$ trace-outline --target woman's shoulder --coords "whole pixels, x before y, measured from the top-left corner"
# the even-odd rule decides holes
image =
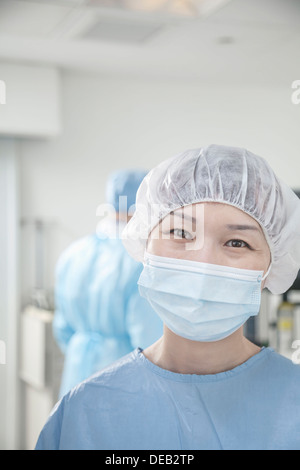
[[[266,348],[267,352],[269,353],[268,356],[269,360],[275,365],[280,368],[283,367],[285,371],[287,369],[300,372],[300,352],[295,350],[295,354],[291,353],[289,357],[281,354],[277,352],[272,348]]]
[[[131,353],[123,357],[101,371],[76,386],[70,391],[56,404],[40,434],[36,447],[37,450],[42,449],[58,449],[66,438],[66,431],[77,434],[79,423],[81,427],[87,422],[93,422],[96,416],[103,416],[107,413],[109,414],[119,407],[126,397],[136,395],[140,388],[139,383],[142,383],[142,374],[139,370],[140,368],[138,358],[139,350],[137,349]],[[70,441],[70,446],[74,444]]]
[[[72,389],[69,395],[70,399],[77,395],[90,389],[110,387],[108,388],[112,389],[115,387],[119,387],[121,381],[128,382],[129,386],[136,374],[141,374],[140,367],[141,369],[141,364],[139,360],[139,348],[137,348],[130,353],[120,358],[93,375]]]
[[[268,353],[266,356],[267,361],[265,369],[264,369],[266,376],[279,381],[286,384],[291,384],[295,387],[299,386],[298,390],[300,390],[300,369],[299,358],[296,357],[298,351],[295,351],[295,354],[291,354],[290,358],[282,355],[270,348],[268,348]]]

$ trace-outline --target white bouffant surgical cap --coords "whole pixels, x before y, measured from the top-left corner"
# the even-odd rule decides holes
[[[183,206],[206,201],[225,203],[240,209],[252,217],[260,224],[271,252],[271,268],[264,285],[274,294],[281,294],[287,291],[293,284],[300,268],[300,200],[292,190],[276,176],[267,161],[245,149],[215,145],[204,148],[189,150],[166,160],[150,171],[143,180],[137,192],[136,209],[130,221],[125,228],[122,237],[125,248],[134,259],[143,262],[148,237],[152,229],[169,213]]]

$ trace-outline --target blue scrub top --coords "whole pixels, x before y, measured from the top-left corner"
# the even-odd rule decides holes
[[[264,348],[246,362],[232,370],[212,375],[179,374],[162,369],[148,361],[139,348],[74,389],[57,404],[41,433],[36,446],[36,450],[55,449],[165,450],[300,450],[300,367],[268,348]]]

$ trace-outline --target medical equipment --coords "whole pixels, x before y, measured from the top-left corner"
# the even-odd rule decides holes
[[[22,406],[24,413],[22,417],[24,430],[22,446],[26,449],[33,449],[39,432],[51,410],[58,399],[60,382],[63,366],[63,356],[55,342],[53,337],[52,330],[53,312],[41,309],[34,306],[28,306],[22,313],[20,319],[20,377],[22,381]]]

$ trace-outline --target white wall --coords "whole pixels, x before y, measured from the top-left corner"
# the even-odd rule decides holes
[[[282,89],[272,88],[224,87],[221,81],[219,85],[210,86],[195,82],[171,82],[147,81],[111,78],[77,72],[62,72],[63,123],[64,131],[60,137],[50,140],[23,140],[21,144],[21,211],[24,218],[39,217],[54,223],[48,231],[47,250],[48,285],[52,282],[52,273],[57,256],[69,242],[96,229],[96,208],[104,199],[105,182],[109,171],[121,167],[141,167],[150,168],[166,158],[187,148],[193,148],[212,143],[242,146],[265,157],[277,173],[291,186],[300,188],[300,142],[299,137],[300,107],[291,103],[292,90],[290,82]],[[23,291],[32,278],[32,261],[27,260],[23,258]],[[22,230],[24,239],[31,240],[30,227]]]
[[[0,104],[2,103],[6,106],[0,106],[0,135],[23,136],[57,136],[61,130],[60,113],[60,88],[59,73],[54,67],[19,64],[1,61],[0,64],[1,89]]]
[[[6,353],[4,364],[0,364],[0,449],[14,449],[18,444],[18,434],[19,404],[18,395],[19,391],[18,382],[18,325],[19,303],[18,263],[19,229],[18,218],[19,214],[18,173],[18,165],[17,146],[13,140],[0,138],[0,261],[0,340],[4,342]]]

